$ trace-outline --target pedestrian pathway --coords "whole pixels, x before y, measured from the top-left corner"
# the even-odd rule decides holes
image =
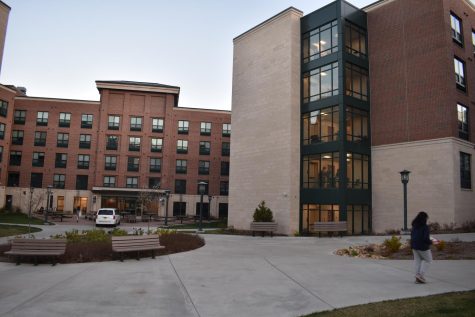
[[[198,250],[149,259],[95,263],[33,266],[29,264],[17,266],[10,263],[0,263],[0,316],[177,316],[298,316],[312,312],[371,302],[475,289],[475,261],[435,261],[429,271],[427,284],[419,285],[413,283],[412,260],[376,260],[341,257],[333,254],[334,250],[352,245],[383,241],[384,237],[353,237],[331,238],[289,237],[265,237],[205,235],[206,245]],[[447,241],[456,236],[465,241],[475,241],[475,233],[442,237]]]

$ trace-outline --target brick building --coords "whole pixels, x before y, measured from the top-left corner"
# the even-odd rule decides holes
[[[204,216],[227,217],[227,206],[231,124],[230,111],[187,108],[178,107],[180,87],[151,83],[120,81],[96,81],[101,101],[70,100],[53,98],[41,98],[26,96],[26,88],[0,85],[0,206],[28,210],[32,201],[32,208],[46,207],[47,186],[52,186],[51,207],[58,211],[71,212],[79,207],[82,212],[93,211],[101,207],[114,207],[134,213],[140,211],[156,212],[163,216],[168,205],[168,215],[196,215],[199,211],[198,181],[208,182],[204,203]],[[4,44],[9,7],[0,1],[0,54]]]
[[[474,57],[475,45],[475,6],[468,0],[380,0],[360,10],[344,0],[337,0],[305,16],[295,8],[285,10],[234,39],[233,99],[232,104],[233,137],[232,168],[230,179],[230,209],[229,224],[237,228],[249,228],[253,210],[262,199],[274,212],[281,233],[311,233],[313,222],[346,221],[349,234],[358,234],[371,231],[382,232],[403,227],[403,188],[399,171],[411,170],[408,186],[408,220],[412,219],[419,210],[427,210],[432,220],[443,224],[458,223],[475,219],[475,194],[473,190],[474,123],[475,87]]]

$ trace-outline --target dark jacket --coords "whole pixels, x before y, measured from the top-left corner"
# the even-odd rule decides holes
[[[429,250],[432,243],[430,239],[430,235],[429,228],[427,225],[422,225],[424,226],[412,228],[411,235],[411,248],[417,250],[424,251]]]

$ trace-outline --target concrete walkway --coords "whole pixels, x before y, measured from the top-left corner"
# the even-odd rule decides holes
[[[385,237],[355,237],[333,238],[284,237],[264,238],[258,237],[205,235],[206,246],[193,251],[150,259],[81,264],[60,264],[56,266],[23,264],[19,266],[8,263],[0,263],[0,316],[193,316],[297,316],[313,312],[352,305],[391,299],[421,296],[439,293],[475,289],[475,261],[435,261],[430,269],[427,284],[421,285],[413,283],[412,260],[371,260],[342,257],[331,254],[337,248],[382,241]],[[449,236],[435,236],[447,240],[457,237],[466,241],[475,241],[475,233]]]

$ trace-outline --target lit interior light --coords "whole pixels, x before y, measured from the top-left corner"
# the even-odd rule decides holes
[[[322,40],[319,42],[323,45],[324,45],[328,42]]]
[[[327,73],[326,72],[322,72],[321,75],[322,76],[327,76]]]
[[[324,155],[323,158],[325,159],[329,159],[332,157],[328,155]]]
[[[351,157],[351,153],[347,153],[346,155],[347,157]]]

